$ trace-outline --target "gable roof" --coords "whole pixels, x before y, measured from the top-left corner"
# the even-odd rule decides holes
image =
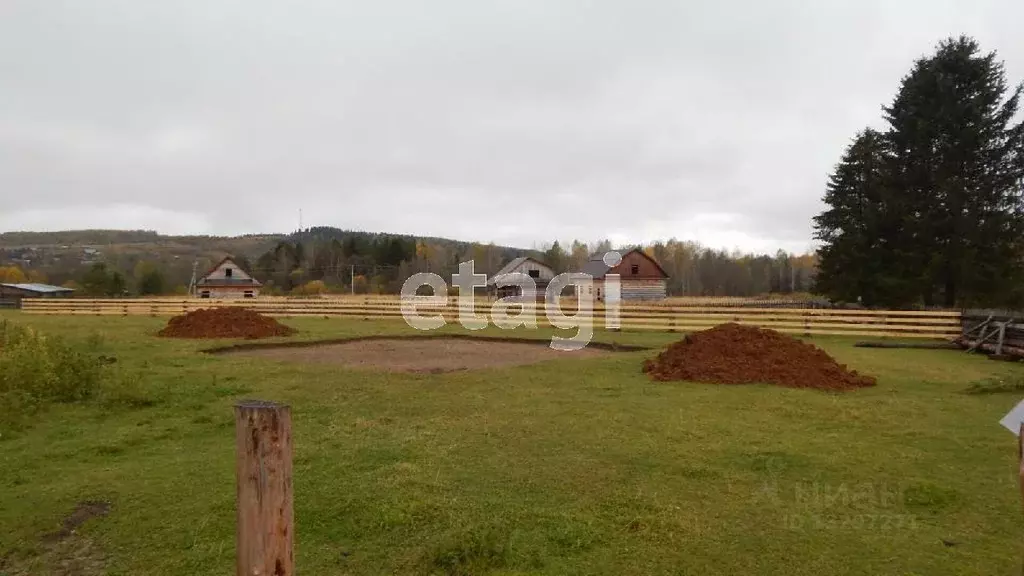
[[[251,278],[251,284],[254,286],[262,286],[262,284],[247,270],[236,263],[232,256],[226,256],[209,269],[209,270],[197,279],[197,283],[201,283],[209,285],[214,283],[230,283],[223,280],[207,280],[209,276],[225,263],[228,262],[232,263],[237,268],[243,272]],[[242,283],[237,281],[229,282],[235,284]],[[249,284],[248,280],[243,283]]]
[[[662,275],[666,278],[670,277],[669,275],[659,262],[654,258],[638,248],[636,248],[622,255],[623,257],[627,254],[631,252],[638,252],[645,258],[654,264]]]
[[[200,278],[206,278],[218,269],[222,265],[227,262],[231,262],[237,266],[237,263],[234,262],[233,257],[229,256],[226,256],[217,262],[204,273]]]
[[[610,252],[619,252],[613,251],[602,252],[592,255],[590,260],[583,266],[581,272],[591,275],[594,279],[599,279],[604,277],[612,267],[607,265],[604,261],[604,256]],[[619,254],[621,254],[622,259],[635,251],[653,263],[664,277],[668,278],[669,276],[662,266],[653,258],[638,248],[635,248]]]
[[[514,258],[488,279],[488,284],[494,284],[497,279],[511,273],[516,268],[527,261],[532,261],[543,267],[551,269],[550,267],[535,258],[528,256]]]

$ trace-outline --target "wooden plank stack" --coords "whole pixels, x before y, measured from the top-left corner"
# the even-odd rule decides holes
[[[968,310],[962,316],[963,332],[957,343],[970,352],[984,352],[1001,359],[1024,359],[1024,315],[1019,314],[1015,315],[1012,311],[990,310]]]

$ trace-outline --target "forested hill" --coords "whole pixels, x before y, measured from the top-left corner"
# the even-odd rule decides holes
[[[251,235],[235,237],[195,236],[167,236],[144,230],[76,230],[53,232],[9,232],[0,234],[0,266],[17,266],[34,279],[57,284],[80,280],[91,266],[98,263],[105,264],[111,272],[118,271],[130,279],[139,263],[146,262],[162,271],[168,290],[180,285],[187,285],[192,273],[193,262],[197,261],[200,269],[227,254],[239,254],[245,256],[257,256],[287,237],[281,234]]]

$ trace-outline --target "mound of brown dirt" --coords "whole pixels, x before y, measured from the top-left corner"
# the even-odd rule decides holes
[[[171,318],[167,326],[158,333],[158,336],[184,338],[241,338],[252,339],[277,336],[287,336],[293,334],[295,330],[278,322],[274,319],[245,308],[231,307],[201,309]]]
[[[822,350],[812,345],[773,330],[730,323],[688,335],[681,341],[673,344],[655,358],[645,361],[643,370],[656,380],[667,381],[677,380],[726,384],[767,383],[788,387],[809,388],[838,391],[876,385],[875,379],[847,369]]]

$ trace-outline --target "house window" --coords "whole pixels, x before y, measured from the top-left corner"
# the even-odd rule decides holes
[[[636,276],[639,272],[639,266],[635,264],[631,266],[631,274]]]
[[[540,277],[540,271],[535,269],[532,269],[528,271],[529,277],[536,279]]]
[[[253,298],[254,296],[254,292],[250,290],[244,291],[244,295],[243,293],[244,298]]]
[[[201,298],[210,298],[210,291],[205,290],[201,292],[200,297]]]
[[[227,278],[231,278],[233,274],[233,269],[231,268],[225,268],[225,277]]]

